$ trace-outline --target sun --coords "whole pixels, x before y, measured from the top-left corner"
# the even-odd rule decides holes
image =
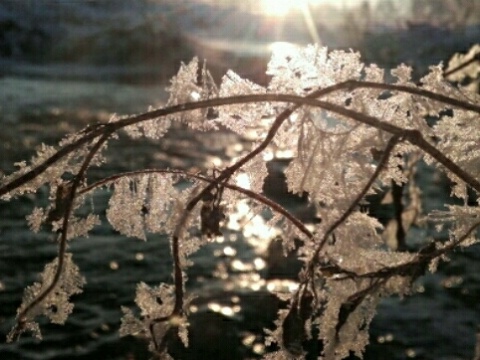
[[[288,14],[292,8],[296,7],[295,1],[289,0],[260,0],[260,4],[261,12],[267,15],[278,17],[284,16]]]
[[[324,2],[330,2],[333,0],[259,0],[260,9],[261,13],[272,16],[281,17],[288,15],[292,10],[301,10],[306,8],[310,5],[315,5]]]

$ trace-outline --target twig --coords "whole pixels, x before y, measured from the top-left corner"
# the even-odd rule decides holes
[[[366,124],[394,135],[400,136],[407,141],[421,149],[470,186],[480,193],[480,182],[468,173],[446,156],[433,145],[426,141],[419,130],[407,130],[380,120],[374,117],[350,110],[338,105],[318,100],[305,99],[305,103],[309,103],[309,105],[316,106],[324,109],[350,118],[356,121]]]
[[[417,87],[404,85],[380,83],[365,81],[351,80],[345,81],[345,86],[352,90],[356,88],[367,88],[401,92],[408,93],[433,100],[437,102],[446,104],[456,108],[473,111],[480,114],[480,105],[478,105],[460,100]]]
[[[177,113],[182,112],[205,108],[235,104],[259,102],[288,102],[296,104],[295,109],[302,105],[307,105],[321,107],[319,103],[311,98],[324,96],[337,91],[347,89],[351,90],[362,87],[405,92],[421,96],[456,107],[473,111],[480,114],[480,105],[476,105],[468,102],[452,98],[426,90],[407,86],[386,84],[353,80],[349,80],[314,92],[307,97],[298,96],[286,94],[265,94],[245,95],[212,99],[176,105],[148,112],[117,121],[113,123],[99,124],[104,126],[97,126],[89,128],[81,138],[61,148],[53,155],[26,173],[8,182],[0,187],[0,197],[20,186],[32,180],[44,172],[45,170],[63,157],[106,132],[115,132],[127,126]],[[380,128],[393,134],[397,129],[386,126]]]
[[[144,170],[133,171],[120,173],[100,180],[78,191],[78,195],[87,193],[99,187],[104,186],[121,178],[125,177],[129,178],[141,175],[154,173],[173,174],[177,174],[189,178],[197,179],[205,182],[212,183],[216,181],[216,179],[185,171],[173,169],[142,169]],[[307,238],[313,238],[313,234],[307,229],[305,225],[285,208],[261,194],[230,183],[223,183],[222,186],[231,190],[241,193],[254,200],[267,206],[274,211],[282,215],[301,231]]]
[[[17,323],[14,338],[20,334],[24,325],[29,312],[38,305],[54,290],[58,283],[63,272],[64,260],[67,244],[67,240],[69,221],[76,195],[76,191],[81,182],[90,163],[95,155],[111,134],[106,133],[93,146],[85,158],[79,171],[72,181],[72,184],[68,193],[68,196],[65,202],[65,211],[63,215],[63,221],[60,236],[57,255],[58,259],[58,263],[55,270],[55,274],[49,286],[42,292],[35,297],[17,316]]]
[[[175,232],[172,238],[172,251],[174,262],[174,268],[176,295],[175,306],[171,316],[182,313],[183,303],[183,277],[180,265],[179,254],[179,235],[185,225],[187,219],[194,208],[202,198],[216,186],[220,183],[228,179],[245,164],[263,151],[270,143],[283,122],[301,105],[297,104],[293,108],[284,110],[281,114],[279,114],[270,128],[264,140],[253,150],[234,164],[226,168],[207,186],[196,196],[195,196],[188,202],[182,215],[176,227]],[[311,98],[317,96],[323,92],[334,91],[335,86],[330,88],[316,91],[308,96]]]
[[[444,72],[444,76],[447,78],[448,77],[454,73],[459,71],[473,63],[477,61],[480,61],[480,52],[467,61],[461,64],[460,64],[454,68]]]
[[[405,263],[390,267],[384,267],[378,270],[366,273],[354,275],[357,278],[365,278],[388,277],[401,274],[407,274],[411,272],[411,270],[417,266],[428,263],[435,258],[440,256],[454,249],[467,239],[480,225],[480,221],[472,225],[463,236],[443,247],[439,249],[433,248],[431,243],[427,245],[419,251],[416,258]],[[351,272],[347,272],[350,274],[346,277],[337,278],[337,280],[343,280],[347,278],[351,278]],[[338,273],[344,272],[342,270]]]
[[[336,229],[339,226],[348,218],[364,198],[368,191],[376,180],[387,164],[390,157],[392,151],[395,146],[401,139],[399,136],[395,135],[389,141],[383,152],[382,157],[374,172],[367,182],[363,188],[350,205],[344,212],[328,229],[325,233],[317,247],[312,258],[313,263],[316,263],[319,254],[325,244],[330,236]]]

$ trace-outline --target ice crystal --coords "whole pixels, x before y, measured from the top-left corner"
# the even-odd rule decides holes
[[[36,233],[39,231],[42,224],[45,220],[46,219],[46,215],[44,209],[36,207],[35,207],[32,212],[31,214],[26,217],[31,230]]]
[[[218,96],[218,89],[211,75],[206,68],[205,63],[202,68],[199,68],[199,59],[195,57],[190,63],[181,65],[180,69],[176,76],[172,78],[170,86],[166,90],[171,94],[167,102],[167,106],[183,104],[207,99]],[[175,121],[184,121],[190,128],[198,130],[211,130],[217,128],[214,122],[210,121],[208,118],[209,109],[197,109],[169,116],[168,119]]]
[[[260,102],[261,103],[251,103],[223,106],[219,108],[219,117],[214,121],[232,130],[241,135],[248,135],[252,136],[251,131],[257,136],[266,129],[258,126],[260,119],[271,115],[271,108],[269,104]],[[229,70],[223,78],[219,92],[219,96],[224,97],[240,95],[262,94],[266,93],[266,89],[248,80],[243,79],[233,71]]]
[[[17,332],[34,331],[37,337],[41,337],[38,326],[35,321],[35,318],[40,315],[48,317],[52,323],[60,324],[64,324],[68,316],[72,312],[74,305],[69,300],[72,295],[82,292],[82,288],[85,283],[85,279],[80,275],[79,270],[72,260],[72,254],[66,253],[64,256],[63,270],[59,280],[53,291],[30,312],[26,318],[19,320],[23,323],[23,327],[19,329],[15,327],[8,337],[11,341]],[[18,310],[18,314],[21,314],[24,309],[41,293],[52,283],[57,271],[58,263],[58,257],[54,261],[46,265],[44,270],[40,276],[40,282],[37,282],[25,289],[22,303]]]
[[[107,211],[107,218],[114,228],[122,234],[131,237],[135,237],[146,240],[143,211],[147,188],[147,183],[146,179],[142,177],[139,181],[132,180],[127,178],[123,178],[117,181],[114,186],[115,191],[109,202],[109,207]]]
[[[268,174],[267,166],[261,155],[258,155],[246,164],[243,168],[244,173],[240,174],[237,179],[237,184],[242,187],[244,187],[257,193],[262,193],[263,191],[264,181]],[[246,175],[247,178],[243,178],[242,175]]]
[[[130,137],[137,139],[143,137],[156,140],[162,138],[166,134],[169,129],[171,125],[170,119],[160,118],[154,118],[154,119],[142,122],[126,127],[125,130]],[[149,112],[156,110],[152,107],[148,107]]]
[[[162,284],[156,287],[151,287],[141,281],[137,286],[135,301],[140,310],[140,318],[137,318],[131,310],[125,307],[122,307],[123,316],[120,331],[121,336],[131,335],[149,338],[152,342],[151,347],[162,342],[164,337],[169,335],[172,330],[178,331],[179,336],[185,346],[188,346],[188,322],[182,317],[171,314],[174,306],[174,289],[171,285]],[[185,300],[187,306],[191,298]]]
[[[172,202],[179,196],[179,192],[173,185],[173,179],[170,175],[162,174],[153,174],[148,177],[148,187],[145,206],[145,225],[147,230],[152,233],[167,233],[169,228],[168,225],[171,214]]]
[[[303,49],[295,50],[290,53],[286,52],[273,52],[271,61],[268,63],[267,74],[273,76],[269,86],[269,91],[280,92],[285,92],[303,95],[316,88],[321,88],[335,84],[340,82],[359,78],[364,65],[360,60],[360,54],[355,52],[335,51],[329,52],[327,48],[310,45]]]
[[[462,54],[458,53],[454,54],[448,63],[447,72],[453,71],[454,72],[449,73],[448,79],[454,81],[462,81],[466,76],[472,79],[476,79],[480,74],[480,68],[478,65],[478,59],[477,62],[471,61],[480,57],[480,44],[474,44],[469,50],[466,54]],[[454,71],[452,70],[460,68],[461,66],[461,71]],[[469,64],[466,67],[465,64]]]

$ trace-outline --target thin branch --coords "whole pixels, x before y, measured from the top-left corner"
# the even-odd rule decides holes
[[[473,63],[477,61],[479,61],[480,63],[480,53],[476,53],[475,56],[468,60],[463,63],[460,64],[454,68],[444,72],[444,76],[447,78],[448,77],[454,73],[459,71]]]
[[[115,132],[127,126],[177,113],[182,112],[211,107],[245,103],[262,102],[288,102],[297,104],[293,110],[297,109],[300,105],[321,106],[311,99],[321,97],[337,91],[346,89],[351,90],[362,87],[405,92],[417,95],[448,104],[452,106],[476,112],[480,114],[480,105],[476,105],[468,102],[452,98],[426,90],[413,87],[361,81],[354,80],[350,80],[326,88],[317,90],[306,97],[284,94],[265,94],[245,95],[212,99],[176,105],[148,112],[117,121],[112,123],[100,124],[89,127],[83,131],[85,135],[79,139],[61,148],[53,155],[26,173],[8,182],[0,187],[0,197],[8,193],[18,187],[32,180],[43,173],[46,169],[65,156],[97,137],[107,132]],[[382,129],[393,134],[392,128],[386,127],[390,129]]]
[[[360,192],[344,212],[327,230],[323,236],[309,262],[306,266],[310,278],[307,277],[306,281],[311,281],[314,277],[314,267],[318,262],[320,251],[322,250],[328,239],[333,233],[352,213],[364,198],[368,191],[384,169],[396,144],[400,141],[400,137],[396,135],[390,139],[385,148],[381,159],[374,172]]]
[[[94,190],[99,187],[104,186],[121,178],[127,177],[128,178],[141,175],[154,173],[177,174],[185,177],[199,180],[210,183],[214,183],[216,179],[197,174],[187,172],[187,171],[167,169],[144,169],[142,170],[120,173],[100,180],[78,191],[78,195],[84,194]],[[222,186],[231,190],[241,193],[254,200],[267,206],[272,210],[282,215],[301,231],[306,237],[313,238],[313,234],[309,231],[303,223],[286,209],[280,205],[261,194],[230,183],[223,183]]]
[[[480,182],[471,175],[465,171],[459,166],[426,140],[424,138],[419,130],[407,130],[402,128],[380,120],[374,117],[361,113],[347,109],[339,105],[313,99],[305,99],[305,103],[309,103],[309,105],[316,106],[363,123],[392,134],[402,137],[428,154],[446,168],[457,176],[467,184],[473,188],[478,192],[480,192]]]
[[[378,270],[366,273],[353,275],[356,278],[364,278],[387,277],[411,273],[411,269],[423,264],[426,264],[435,258],[441,256],[454,249],[470,237],[470,236],[480,225],[480,221],[475,223],[467,230],[465,234],[456,240],[451,242],[442,248],[436,249],[432,246],[433,243],[427,245],[419,251],[416,258],[405,263],[390,267],[384,267]],[[348,274],[346,277],[337,278],[337,280],[342,280],[352,277],[352,272],[340,270],[339,274],[343,273]]]
[[[193,197],[187,204],[185,209],[176,227],[172,240],[172,251],[174,262],[174,268],[176,295],[175,306],[172,315],[180,314],[183,310],[183,277],[180,264],[179,251],[179,235],[182,231],[190,214],[198,203],[211,190],[220,183],[225,182],[238,170],[249,161],[262,152],[270,144],[279,128],[287,118],[303,104],[299,103],[289,109],[286,109],[276,117],[265,138],[258,146],[245,156],[232,165],[224,169],[215,179],[215,181],[206,186],[198,195]],[[310,100],[316,97],[338,90],[337,84],[328,88],[317,90],[307,96],[306,100]]]
[[[344,83],[347,88],[352,90],[356,88],[368,88],[402,92],[420,96],[426,98],[458,108],[473,111],[480,114],[480,105],[478,105],[460,100],[417,87],[404,85],[380,83],[366,81],[348,80]]]
[[[184,211],[182,216],[176,228],[175,233],[172,237],[172,253],[174,265],[175,299],[175,305],[173,310],[171,316],[182,315],[183,311],[183,297],[184,295],[182,270],[180,265],[179,246],[180,232],[185,226],[190,213],[189,211]],[[144,170],[128,172],[114,175],[96,182],[81,190],[78,194],[83,194],[117,180],[123,177],[129,177],[153,173],[178,174],[187,177],[193,178],[215,184],[218,180],[218,178],[213,179],[203,176],[179,170],[157,169],[144,169]],[[247,189],[242,188],[238,186],[224,182],[222,185],[230,189],[244,194],[251,198],[268,206],[273,210],[281,214],[290,221],[303,233],[309,238],[313,238],[313,234],[309,231],[303,223],[281,206],[260,194]]]
[[[46,289],[35,297],[17,316],[17,323],[14,337],[17,337],[21,333],[29,312],[43,301],[56,287],[62,275],[64,265],[64,261],[67,245],[67,236],[70,216],[73,209],[73,205],[76,195],[76,191],[84,177],[86,171],[93,158],[98,151],[111,134],[105,134],[96,142],[85,158],[79,171],[72,181],[69,193],[65,203],[65,209],[58,247],[58,263],[52,281]]]
[[[189,201],[184,212],[190,213],[196,205],[208,191],[210,191],[218,184],[231,176],[246,163],[264,150],[272,140],[281,125],[294,111],[300,107],[300,103],[304,105],[309,105],[331,111],[393,134],[394,138],[401,137],[422,149],[468,184],[480,192],[480,183],[452,161],[432,145],[426,141],[418,130],[406,130],[368,115],[347,109],[341,106],[315,99],[317,97],[342,88],[342,87],[359,86],[363,86],[376,85],[376,83],[346,82],[325,89],[315,91],[299,102],[293,97],[281,95],[276,99],[284,98],[285,99],[290,98],[292,103],[297,103],[292,109],[288,109],[281,113],[275,120],[265,138],[257,147],[244,157],[231,166],[224,169],[216,179],[216,180],[202,190],[199,194]],[[456,106],[465,102],[426,91],[422,90],[420,94],[431,98],[438,101],[442,101]],[[315,253],[317,257],[327,238],[323,238]],[[405,86],[405,91],[409,92],[410,88]],[[178,243],[178,239],[174,239],[174,244]],[[475,108],[480,112],[480,107]],[[398,89],[398,85],[393,87]],[[174,247],[172,251],[176,251]]]
[[[211,99],[195,102],[180,104],[147,112],[120,120],[115,122],[90,126],[80,132],[84,134],[82,137],[60,148],[57,152],[29,171],[8,182],[0,187],[0,197],[34,179],[40,175],[53,164],[90,141],[106,133],[113,133],[125,127],[140,123],[146,121],[182,112],[218,106],[223,106],[235,104],[265,102],[289,102],[298,103],[297,107],[302,105],[302,97],[287,95],[289,101],[275,94],[257,94],[253,95],[244,95]],[[316,93],[329,93],[339,89],[337,85],[331,87],[316,91]]]

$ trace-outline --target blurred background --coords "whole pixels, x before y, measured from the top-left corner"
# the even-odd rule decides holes
[[[2,0],[0,4],[0,65],[1,171],[6,174],[14,170],[14,162],[28,159],[41,143],[54,144],[65,134],[97,121],[107,121],[112,113],[128,114],[146,111],[149,106],[159,106],[166,101],[165,88],[183,60],[188,63],[194,55],[204,60],[218,82],[228,68],[259,84],[267,84],[266,67],[273,49],[280,51],[315,43],[334,49],[351,49],[361,52],[363,60],[389,69],[402,62],[413,66],[416,79],[426,73],[429,65],[445,62],[456,52],[465,52],[480,39],[480,0],[274,0]],[[250,218],[249,209],[241,208],[227,227],[224,241],[212,243],[193,256],[195,264],[189,271],[188,289],[199,296],[192,306],[190,350],[176,350],[182,359],[253,359],[272,349],[263,345],[262,328],[272,327],[280,302],[270,293],[274,290],[295,288],[299,264],[294,258],[282,259],[275,238],[276,234],[261,217]],[[133,306],[135,283],[145,281],[151,285],[171,281],[168,239],[154,236],[146,243],[118,236],[108,225],[102,225],[87,239],[75,240],[70,248],[88,282],[84,293],[76,297],[74,312],[65,327],[45,325],[43,343],[26,337],[16,344],[0,343],[0,359],[147,359],[149,355],[142,340],[118,337],[120,306]],[[366,359],[473,359],[476,327],[480,319],[478,300],[480,294],[479,249],[473,247],[457,255],[436,274],[423,277],[418,283],[418,293],[406,299],[385,299],[371,327],[371,345],[367,348]],[[48,194],[46,190],[37,195],[2,204],[0,208],[0,336],[4,339],[11,326],[24,289],[55,255],[55,247],[48,233],[31,234],[24,219],[37,204],[45,204]],[[148,167],[171,167],[197,171],[221,165],[248,150],[251,141],[225,131],[217,134],[187,132],[182,126],[175,126],[161,142],[137,142],[123,137],[110,146],[111,162],[101,170],[94,170],[94,178],[123,170]],[[287,160],[275,159],[268,165],[271,172],[264,192],[307,222],[313,220],[312,212],[303,201],[287,194],[279,171]],[[436,204],[448,201],[448,190],[437,173],[428,175],[426,200]],[[92,199],[96,212],[104,214],[105,192]],[[418,229],[410,240],[420,242],[427,234]],[[313,355],[317,345],[309,344]]]
[[[157,0],[118,1],[6,0],[0,6],[0,54],[2,62],[2,75],[18,74],[45,77],[51,76],[80,79],[97,79],[150,84],[168,80],[176,71],[180,60],[189,60],[194,54],[205,60],[220,73],[232,67],[243,75],[262,82],[266,62],[273,48],[303,45],[315,42],[333,48],[350,48],[362,51],[366,61],[373,61],[388,65],[396,64],[400,61],[412,63],[423,62],[438,62],[446,58],[440,51],[461,51],[478,37],[479,2],[470,0],[300,0],[295,2],[286,0],[191,0],[187,1]]]

